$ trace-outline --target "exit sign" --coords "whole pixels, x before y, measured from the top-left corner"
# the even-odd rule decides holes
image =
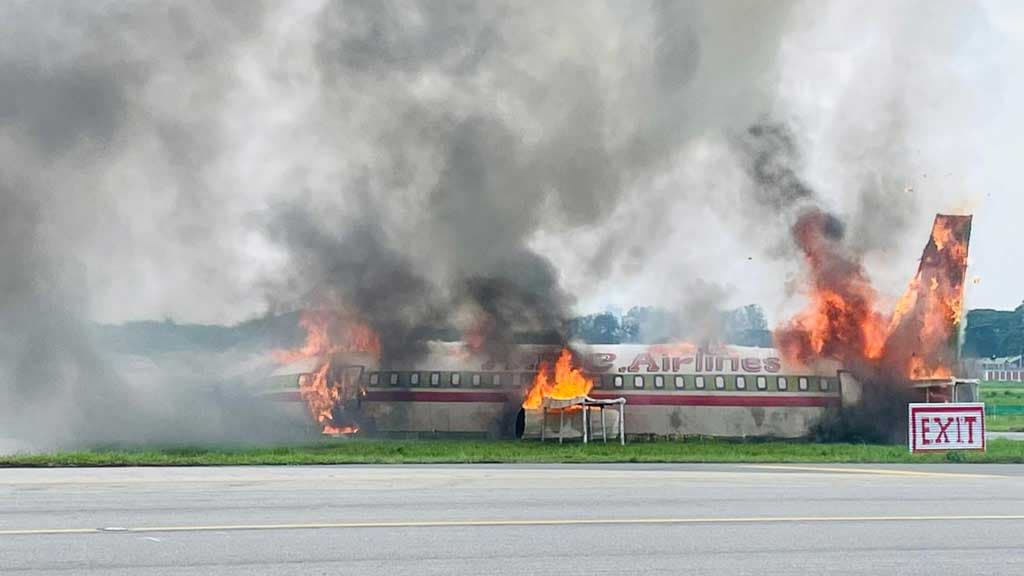
[[[911,452],[962,450],[985,450],[984,403],[911,403],[909,407],[909,431],[908,444]]]

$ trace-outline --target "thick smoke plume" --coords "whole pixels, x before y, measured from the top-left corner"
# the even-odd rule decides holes
[[[750,280],[791,274],[801,258],[781,237],[808,207],[845,215],[851,251],[872,259],[895,239],[869,223],[904,223],[914,201],[887,201],[888,191],[924,166],[956,155],[915,159],[906,140],[922,126],[904,118],[915,110],[898,91],[918,68],[912,56],[949,54],[962,7],[928,8],[942,14],[881,83],[837,78],[827,107],[792,88],[807,85],[808,59],[830,55],[807,30],[832,29],[833,10],[805,4],[725,2],[521,2],[233,1],[215,3],[39,0],[4,4],[0,14],[0,287],[0,436],[43,446],[120,441],[230,440],[282,434],[242,391],[270,367],[254,344],[211,353],[157,353],[128,357],[96,337],[95,324],[151,319],[224,324],[303,308],[330,307],[353,313],[379,333],[384,362],[401,362],[418,353],[421,341],[452,327],[499,357],[523,331],[564,338],[566,317],[596,304],[654,304],[701,312],[707,295],[687,295],[688,286],[714,287],[709,294],[724,307],[766,299],[772,307],[789,296],[782,284]],[[861,37],[851,34],[839,50],[876,77],[886,51],[861,52]],[[884,46],[904,43],[907,17],[921,9],[885,9]],[[824,188],[821,170],[846,165]]]
[[[971,217],[938,216],[918,271],[902,300],[892,309],[883,308],[880,296],[865,271],[862,254],[850,244],[844,220],[824,208],[822,198],[797,175],[795,167],[801,158],[789,132],[783,126],[760,124],[750,128],[743,143],[759,203],[785,217],[796,218],[791,230],[792,241],[804,263],[806,279],[802,284],[809,301],[807,307],[775,332],[775,341],[784,358],[810,366],[832,359],[864,382],[862,401],[825,418],[819,425],[817,434],[821,439],[895,441],[905,429],[902,409],[912,396],[912,380],[950,377],[957,360],[957,338],[962,311],[963,285]]]
[[[426,3],[411,10],[380,1],[326,5],[319,23],[315,59],[322,93],[329,95],[326,113],[360,118],[376,153],[365,165],[324,192],[360,200],[352,222],[380,233],[355,237],[335,233],[342,241],[312,249],[306,242],[289,242],[309,235],[304,229],[323,229],[323,205],[317,201],[272,223],[282,234],[297,277],[321,279],[328,268],[331,282],[311,282],[310,291],[337,290],[350,298],[359,296],[371,268],[393,264],[366,259],[362,270],[337,271],[336,259],[391,251],[404,257],[403,283],[371,282],[373,296],[389,303],[378,310],[364,301],[350,302],[371,326],[402,337],[391,339],[402,352],[417,348],[410,338],[426,320],[455,322],[470,342],[501,360],[522,332],[562,339],[574,299],[563,287],[551,253],[532,245],[537,233],[553,226],[564,234],[601,226],[623,202],[623,194],[673,163],[682,149],[698,138],[760,112],[764,102],[758,84],[777,44],[785,11],[775,7],[754,14],[741,15],[735,6],[660,2],[624,7],[554,3],[543,15],[522,5],[482,6]],[[642,255],[649,242],[611,242],[589,269],[579,269],[577,277],[603,282],[611,262]],[[622,36],[616,52],[603,57],[609,26]],[[396,326],[393,311],[429,309],[433,314],[403,314]],[[733,66],[743,74],[722,75],[716,66]],[[730,34],[732,25],[755,33],[747,37]],[[420,78],[422,89],[409,89],[410,77]],[[575,48],[567,54],[558,47],[566,40]],[[385,364],[397,357],[384,351]]]

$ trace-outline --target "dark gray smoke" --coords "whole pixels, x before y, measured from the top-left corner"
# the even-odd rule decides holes
[[[759,204],[766,208],[787,212],[802,203],[818,201],[817,195],[798,175],[803,160],[800,154],[792,132],[786,125],[779,123],[763,122],[750,126],[747,130],[746,138],[742,141],[749,163],[750,175],[755,185],[754,194]]]
[[[240,388],[263,368],[245,348],[196,358],[159,355],[155,373],[113,353],[93,336],[92,323],[169,318],[179,322],[233,323],[266,313],[316,306],[352,307],[381,333],[386,361],[401,361],[440,326],[485,333],[484,346],[498,355],[523,331],[562,335],[565,319],[582,298],[687,307],[687,285],[720,269],[705,285],[751,290],[750,276],[779,270],[718,266],[734,258],[761,256],[765,237],[792,224],[789,208],[769,212],[766,193],[795,206],[807,203],[806,188],[858,200],[837,203],[836,214],[863,213],[846,222],[853,249],[868,253],[883,245],[874,226],[898,226],[911,203],[885,201],[887,190],[905,174],[891,159],[912,156],[903,135],[904,98],[861,98],[868,82],[847,83],[843,119],[834,133],[822,136],[791,120],[784,106],[805,70],[787,49],[808,46],[802,21],[819,11],[786,3],[655,1],[518,3],[345,1],[283,4],[246,0],[215,3],[39,0],[0,7],[0,267],[0,396],[0,434],[65,445],[129,438],[232,438],[255,408],[199,389]],[[822,138],[852,167],[835,194],[812,184],[821,159],[796,152],[817,152]],[[737,154],[731,138],[764,117],[785,119],[753,135],[753,155]],[[892,101],[881,125],[860,122],[878,115],[858,102]],[[901,38],[902,20],[893,20],[887,37]],[[887,159],[885,171],[868,170],[879,156]],[[750,222],[760,222],[768,233],[750,234]],[[908,55],[899,73],[916,63]]]
[[[785,10],[779,5],[742,16],[738,7],[679,2],[584,7],[554,2],[543,14],[522,5],[482,5],[441,2],[414,5],[375,1],[333,3],[325,8],[317,28],[314,66],[328,114],[359,119],[374,155],[349,178],[335,181],[333,195],[350,198],[359,189],[358,226],[378,232],[351,237],[338,226],[332,233],[341,241],[308,246],[306,229],[326,230],[323,204],[317,201],[273,221],[295,265],[292,275],[310,280],[312,291],[337,288],[370,324],[397,336],[396,349],[416,349],[410,338],[423,320],[453,318],[491,354],[503,356],[520,332],[562,334],[574,300],[565,290],[548,254],[532,245],[540,229],[585,230],[607,221],[627,192],[667,166],[692,140],[741,118],[757,116],[759,89],[753,83],[771,58]],[[580,253],[587,277],[602,282],[618,261],[639,259],[660,242],[608,234],[597,259]],[[615,54],[601,56],[609,26],[623,36]],[[373,298],[389,304],[377,309],[358,296],[368,276],[384,282],[371,281]],[[645,228],[644,235],[670,229],[667,218]],[[400,273],[392,257],[359,261],[381,253],[400,255]],[[393,312],[429,309],[433,314],[403,313],[398,328]],[[576,48],[565,54],[558,47],[564,40]],[[397,271],[405,281],[390,282]]]
[[[297,282],[295,287],[309,292],[293,292],[293,301],[310,308],[322,308],[344,310],[369,323],[380,338],[382,362],[386,364],[404,362],[423,351],[429,328],[443,325],[444,320],[434,308],[436,304],[432,288],[423,278],[416,275],[410,262],[401,254],[387,247],[380,238],[382,231],[373,228],[366,222],[337,222],[338,230],[323,230],[308,219],[303,209],[296,206],[276,208],[272,224],[275,237],[293,249],[295,255]]]

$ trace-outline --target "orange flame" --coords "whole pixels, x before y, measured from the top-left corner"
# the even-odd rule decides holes
[[[845,362],[862,359],[875,360],[883,355],[886,337],[886,316],[876,311],[877,295],[856,258],[846,252],[838,241],[841,233],[839,223],[831,216],[821,211],[812,211],[800,218],[793,230],[794,237],[804,254],[809,270],[809,307],[776,332],[776,344],[787,359],[805,364],[817,358],[832,358]]]
[[[573,354],[569,349],[563,348],[559,357],[554,366],[553,381],[550,376],[551,366],[545,362],[541,362],[531,388],[527,393],[522,404],[523,409],[537,410],[542,407],[544,398],[548,398],[564,400],[588,395],[593,387],[593,381],[585,377],[579,368],[573,367]]]
[[[889,344],[891,361],[904,367],[904,372],[912,379],[946,378],[952,376],[952,367],[956,359],[957,336],[963,313],[963,287],[966,274],[970,217],[938,216],[935,222],[930,241],[922,258],[920,269],[895,309],[889,327]]]
[[[823,289],[811,294],[811,306],[792,320],[787,333],[781,335],[778,343],[781,351],[787,358],[803,362],[813,358],[832,357],[842,360],[851,360],[851,354],[869,359],[879,359],[883,352],[887,334],[883,315],[873,311],[873,298],[865,301],[853,301],[834,291]]]
[[[951,370],[945,366],[938,366],[931,368],[927,367],[923,358],[914,356],[910,361],[909,375],[910,379],[915,380],[940,379],[951,378],[953,375]]]
[[[307,358],[318,358],[318,364],[313,372],[300,376],[298,384],[300,395],[306,403],[310,413],[321,427],[323,435],[353,434],[359,430],[357,426],[339,426],[334,421],[335,410],[343,407],[365,393],[359,388],[358,373],[335,362],[335,358],[343,357],[347,353],[364,353],[379,357],[380,345],[378,336],[369,326],[343,313],[327,310],[314,310],[303,313],[299,323],[306,331],[305,343],[300,348],[275,352],[275,358],[280,362],[285,363]]]
[[[291,350],[279,350],[274,352],[275,359],[281,363],[287,363],[306,358],[327,356],[338,353],[353,352],[370,353],[376,356],[380,355],[380,344],[378,336],[370,327],[346,314],[328,310],[313,310],[303,312],[298,324],[307,331],[303,347]]]
[[[814,211],[800,220],[794,230],[794,235],[808,262],[811,276],[810,305],[786,326],[776,332],[776,341],[783,355],[789,359],[803,361],[826,357],[846,361],[858,361],[877,365],[882,363],[911,379],[941,378],[951,376],[956,356],[956,337],[962,317],[963,292],[970,230],[970,217],[938,215],[918,272],[890,314],[879,311],[876,293],[867,281],[858,259],[842,249],[828,233],[828,216]]]

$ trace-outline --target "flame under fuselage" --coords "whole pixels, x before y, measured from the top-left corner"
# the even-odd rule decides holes
[[[626,424],[630,434],[799,437],[806,434],[811,424],[827,407],[839,404],[839,363],[825,360],[812,366],[787,362],[774,349],[733,347],[705,351],[687,344],[661,345],[580,345],[572,347],[582,375],[594,383],[589,395],[596,398],[626,397],[628,407]],[[536,379],[540,365],[557,363],[562,350],[559,346],[518,346],[506,361],[498,362],[478,356],[464,343],[430,343],[428,354],[413,364],[382,369],[371,361],[363,367],[360,385],[364,392],[359,409],[374,431],[396,433],[413,432],[508,433],[509,419],[514,419]]]

